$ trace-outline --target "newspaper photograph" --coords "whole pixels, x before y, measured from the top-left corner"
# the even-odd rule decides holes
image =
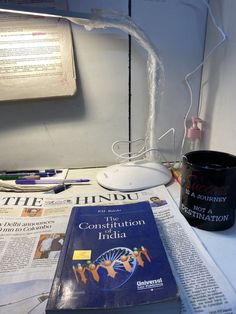
[[[0,270],[1,284],[15,282],[20,282],[28,280],[43,279],[51,279],[53,276],[62,245],[69,215],[71,208],[71,204],[68,206],[64,206],[50,207],[44,206],[44,199],[39,197],[22,197],[24,196],[10,197],[1,198],[0,211]]]
[[[53,195],[29,197],[29,195],[10,194],[0,197],[0,266],[0,313],[44,313],[52,281],[63,242],[70,213],[73,205],[90,206],[96,205],[119,204],[143,201],[149,201],[153,211],[159,231],[178,285],[182,302],[182,313],[236,313],[236,293],[228,281],[209,255],[193,230],[179,211],[176,204],[165,187],[159,187],[139,192],[125,193],[105,191],[97,193],[76,196],[67,198],[63,198]]]

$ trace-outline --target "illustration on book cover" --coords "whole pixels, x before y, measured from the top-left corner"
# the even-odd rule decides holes
[[[148,202],[142,202],[125,205],[80,207],[73,207],[66,234],[65,243],[59,263],[51,292],[51,302],[59,308],[112,308],[151,303],[175,298],[178,293],[175,281],[161,240],[151,208]]]
[[[92,283],[95,287],[105,290],[108,290],[120,287],[125,284],[134,273],[137,267],[145,268],[147,262],[151,263],[151,257],[150,257],[147,249],[143,246],[139,248],[135,247],[132,250],[126,247],[116,247],[111,249],[104,252],[92,263],[91,260],[87,260],[84,264],[79,263],[72,266],[75,276],[77,283],[81,282],[86,285],[89,279]],[[162,286],[162,279],[154,280],[151,284],[151,289]],[[137,290],[145,289],[141,282],[137,282]]]

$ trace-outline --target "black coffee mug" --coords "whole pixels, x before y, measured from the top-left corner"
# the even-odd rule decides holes
[[[181,193],[180,211],[191,225],[206,230],[223,230],[232,226],[235,221],[236,195],[236,156],[222,152],[204,150],[187,153],[183,158],[182,167]]]

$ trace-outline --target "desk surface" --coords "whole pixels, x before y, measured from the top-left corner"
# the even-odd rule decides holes
[[[195,228],[193,229],[196,233],[215,262],[218,266],[223,272],[236,291],[236,272],[235,268],[236,260],[236,223],[234,226],[226,230],[222,231],[207,231]],[[172,197],[179,206],[180,198],[180,185],[175,182],[168,186],[168,189]]]
[[[215,262],[221,270],[222,270],[226,277],[234,288],[236,291],[236,273],[235,269],[236,259],[236,224],[227,230],[222,231],[218,231],[212,232],[193,228],[196,233]],[[95,180],[97,169],[93,168],[94,169],[88,169],[70,170],[67,177],[70,178],[76,178],[80,177],[85,178],[87,177]],[[180,196],[180,185],[175,181],[170,184],[167,187],[172,197],[178,205],[179,204]],[[63,195],[70,194],[76,192],[81,192],[81,188],[83,189],[83,193],[91,191],[91,186],[74,186],[69,190],[63,192]],[[105,190],[94,181],[92,185],[96,185],[96,188],[101,189],[101,192]]]
[[[236,260],[236,225],[227,230],[223,231],[211,232],[193,228],[196,233],[211,256],[220,269],[221,269],[235,290],[236,290],[236,272],[234,267]],[[107,191],[97,184],[95,179],[98,169],[92,168],[94,169],[75,169],[68,172],[67,179],[88,178],[92,180],[92,184],[84,185],[74,185],[69,189],[58,194],[62,197],[64,197],[82,194],[91,193],[96,186],[96,192],[100,191],[102,192]],[[173,182],[167,186],[167,187],[172,197],[177,204],[179,204],[180,194],[180,187],[177,182]]]

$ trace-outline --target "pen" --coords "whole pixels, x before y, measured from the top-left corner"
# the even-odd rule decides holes
[[[15,174],[30,173],[30,174],[35,173],[46,173],[53,174],[62,173],[62,170],[53,169],[37,170],[31,170],[27,169],[29,170],[21,170],[3,171],[4,170],[0,171],[0,173],[1,175],[6,174]]]
[[[58,185],[54,188],[51,190],[46,192],[46,194],[51,193],[57,194],[66,190],[70,188],[71,186],[71,184],[61,184],[63,185]]]
[[[15,180],[15,182],[16,184],[25,185],[45,184],[70,184],[83,183],[90,182],[90,180],[88,179],[52,179],[48,179],[32,180],[30,179],[17,179],[19,180]]]
[[[55,173],[50,172],[46,172],[42,171],[44,172],[18,172],[4,173],[0,173],[0,176],[10,177],[13,176],[19,176],[23,177],[30,176],[47,177],[51,177],[55,175]]]
[[[11,173],[0,173],[0,179],[5,180],[11,180],[20,179],[20,178],[36,176],[38,178],[34,178],[36,179],[42,177],[50,177],[56,175],[52,173],[40,172],[33,173],[21,172],[17,172],[13,173],[13,172]]]
[[[16,175],[11,175],[7,174],[9,175],[0,175],[0,180],[8,181],[12,180],[25,179],[23,180],[27,179],[31,179],[35,180],[40,179],[40,176],[36,175],[38,176],[29,175],[31,176],[26,175],[28,176]]]
[[[18,173],[16,174],[23,173],[35,173],[40,171],[38,170],[14,170],[10,171],[6,170],[0,170],[0,174],[13,174]]]

